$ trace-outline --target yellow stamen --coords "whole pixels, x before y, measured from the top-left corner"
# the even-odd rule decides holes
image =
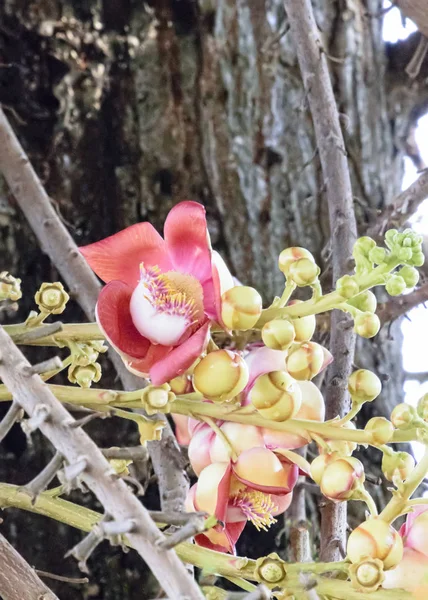
[[[240,508],[249,521],[251,521],[259,532],[262,528],[265,532],[272,524],[276,523],[276,519],[272,516],[272,512],[278,509],[272,500],[271,495],[256,490],[252,490],[247,488],[246,491],[240,491],[237,496],[233,499],[233,504]]]

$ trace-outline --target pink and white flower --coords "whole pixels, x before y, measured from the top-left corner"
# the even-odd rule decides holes
[[[212,252],[208,233],[204,206],[187,200],[175,206],[170,212],[165,222],[163,239],[149,222],[139,223],[105,239],[79,249],[96,274],[107,284],[102,290],[98,300],[96,314],[99,325],[110,342],[121,355],[129,370],[141,376],[149,376],[154,385],[165,383],[188,369],[205,349],[211,321],[220,322],[222,293],[233,286],[233,280],[227,268],[218,254]]]

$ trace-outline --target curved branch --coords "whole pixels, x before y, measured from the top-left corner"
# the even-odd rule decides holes
[[[396,0],[395,3],[398,8],[402,11],[404,15],[412,20],[417,26],[420,31],[424,36],[428,37],[428,16],[427,5],[426,0]]]

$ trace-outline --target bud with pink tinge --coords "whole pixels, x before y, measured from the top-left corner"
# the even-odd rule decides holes
[[[353,372],[349,378],[348,383],[348,390],[351,396],[352,400],[359,403],[370,402],[374,400],[380,394],[382,387],[380,379],[371,371],[364,369],[360,369]]]
[[[393,482],[396,477],[401,481],[405,481],[415,467],[415,460],[408,452],[395,452],[391,451],[391,453],[385,454],[383,455],[381,467],[385,477],[389,481]]]
[[[321,345],[314,342],[307,342],[302,344],[287,357],[287,369],[292,377],[298,380],[310,380],[318,374],[322,369],[325,359],[324,351]]]
[[[275,319],[270,321],[263,326],[261,333],[264,344],[269,348],[276,350],[287,350],[294,341],[295,339],[295,330],[293,325],[290,321],[283,319]]]
[[[406,429],[411,427],[417,415],[416,409],[412,406],[406,403],[399,403],[393,410],[391,414],[391,420],[394,426],[398,429]]]
[[[364,312],[357,315],[354,320],[354,331],[360,336],[368,339],[374,337],[379,332],[380,326],[380,321],[378,316],[370,312]]]
[[[285,371],[275,371],[261,375],[257,378],[250,392],[249,397],[252,403],[261,415],[267,419],[278,421],[284,421],[292,417],[297,413],[301,406],[302,394],[301,390],[296,381]]]
[[[320,268],[310,259],[306,258],[302,258],[290,264],[288,274],[289,279],[295,283],[299,287],[303,287],[314,284],[318,280],[318,276],[320,272]]]
[[[341,456],[336,452],[334,453],[325,453],[321,454],[312,461],[310,469],[310,474],[313,480],[319,485],[320,485],[322,477],[327,466]]]
[[[249,375],[247,366],[243,358],[237,353],[232,352],[228,350],[218,350],[210,353],[197,364],[194,370],[193,377],[193,385],[196,391],[202,394],[206,399],[223,402],[231,399],[240,393],[245,387],[248,381]]]
[[[340,457],[327,464],[321,477],[320,488],[324,496],[334,501],[342,501],[351,499],[355,491],[361,486],[365,479],[364,467],[358,459],[351,457]]]
[[[403,554],[403,544],[402,539],[398,532],[390,525],[378,517],[372,517],[353,530],[349,537],[347,547],[347,556],[352,563],[358,563],[367,558],[380,559],[383,563],[385,571],[393,568],[401,561]]]
[[[244,331],[250,329],[255,325],[259,318],[262,310],[262,299],[259,293],[254,288],[246,286],[235,286],[224,293],[221,300],[221,317],[224,324],[228,329],[235,329]]]
[[[313,256],[309,251],[304,248],[298,247],[292,247],[284,249],[280,254],[278,262],[279,268],[288,278],[290,266],[295,262],[303,258],[307,259],[314,263],[316,262]]]
[[[366,424],[364,430],[370,434],[371,438],[371,442],[375,445],[383,445],[388,443],[392,438],[394,431],[394,427],[390,421],[383,417],[372,417]]]

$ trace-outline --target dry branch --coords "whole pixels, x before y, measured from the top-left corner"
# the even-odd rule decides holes
[[[42,248],[56,266],[67,284],[73,297],[80,305],[89,319],[93,321],[96,302],[101,286],[98,280],[83,258],[71,236],[57,215],[49,198],[0,106],[0,171],[4,176],[16,200],[28,221]],[[161,441],[149,443],[149,450],[160,489],[162,508],[167,511],[182,510],[188,489],[188,479],[184,471],[185,462],[169,425],[166,423]],[[141,380],[128,372],[117,352],[111,351],[110,357],[125,389],[133,390],[141,388]],[[46,329],[54,325],[45,325]]]
[[[57,596],[41,581],[34,570],[3,536],[0,533],[0,597],[4,600],[58,600]]]
[[[424,36],[428,37],[428,16],[427,5],[426,0],[396,0],[395,3],[398,7],[402,11],[404,15],[414,21],[420,31]]]
[[[172,598],[186,597],[199,600],[203,597],[197,585],[177,556],[173,551],[163,551],[158,546],[165,538],[159,531],[147,511],[132,493],[123,481],[112,476],[110,465],[96,445],[82,429],[68,426],[74,419],[56,399],[47,386],[37,374],[28,375],[28,362],[4,330],[0,327],[0,376],[14,396],[16,400],[29,415],[31,420],[41,407],[45,407],[46,418],[40,422],[40,430],[50,441],[59,453],[65,457],[71,470],[76,466],[73,476],[79,474],[84,483],[92,490],[108,514],[119,523],[133,521],[136,527],[126,535],[132,546],[146,562],[160,582],[166,593]]]
[[[310,0],[285,0],[285,7],[296,49],[304,86],[308,99],[314,125],[315,134],[327,197],[330,223],[333,275],[333,282],[349,271],[350,267],[353,247],[357,233],[350,177],[346,156],[346,152],[337,109],[330,78],[326,55],[323,51]],[[347,381],[351,372],[355,347],[355,335],[352,329],[340,327],[346,316],[338,311],[334,311],[332,316],[330,349],[335,359],[329,370],[326,394],[327,404],[326,417],[331,418],[337,415],[343,415],[348,408]],[[346,505],[344,503],[324,508],[322,516],[322,535],[321,558],[328,561],[340,559],[337,547],[330,543],[332,539],[339,539],[342,545],[345,541],[346,523]]]

